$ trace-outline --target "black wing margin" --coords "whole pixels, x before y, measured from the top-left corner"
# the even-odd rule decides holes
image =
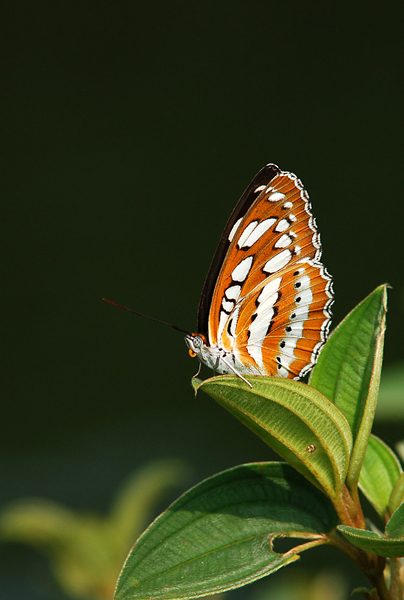
[[[260,192],[255,192],[256,188],[262,185],[268,185],[273,178],[278,175],[281,171],[278,166],[270,163],[261,169],[254,178],[246,189],[235,207],[228,220],[224,229],[204,283],[198,309],[198,333],[208,337],[208,321],[211,303],[216,283],[218,277],[224,260],[230,245],[229,236],[231,230],[236,221],[245,216]]]

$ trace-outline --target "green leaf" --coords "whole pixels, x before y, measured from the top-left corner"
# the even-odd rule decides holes
[[[204,380],[197,378],[199,377],[194,376],[191,380],[191,384],[195,392],[195,396],[196,395],[198,387],[202,382]]]
[[[360,489],[381,517],[385,517],[389,504],[390,497],[397,479],[401,476],[402,470],[399,460],[392,450],[381,440],[372,434],[369,439],[363,466],[360,474],[359,485]]]
[[[117,585],[115,599],[119,600],[161,598],[169,599],[192,598],[240,587],[275,571],[298,558],[299,547],[284,555],[274,552],[271,541],[279,535],[313,539],[319,539],[337,524],[337,517],[329,500],[286,463],[257,463],[234,468],[207,479],[187,492],[158,517],[139,539],[127,559]]]
[[[386,526],[386,533],[389,537],[396,538],[401,538],[403,541],[404,535],[404,503],[398,507],[398,508],[393,514]]]
[[[320,391],[338,406],[345,415],[351,427],[354,443],[347,481],[347,485],[352,488],[356,487],[363,462],[376,408],[382,362],[387,297],[386,286],[379,287],[356,307],[342,322],[333,333],[321,353],[311,376],[310,384]]]
[[[343,414],[327,398],[311,387],[297,381],[257,376],[249,378],[253,386],[252,390],[236,376],[225,375],[206,380],[197,388],[206,392],[260,437],[281,456],[315,485],[322,488],[331,499],[338,496],[344,482],[348,466],[352,440],[349,426]]]
[[[397,509],[404,501],[404,473],[401,473],[400,477],[396,481],[390,497],[389,508],[390,514],[393,514]]]
[[[385,286],[380,286],[351,311],[333,332],[323,349],[311,374],[310,384],[320,391],[340,408],[345,415],[351,427],[354,439],[358,433],[364,410],[370,381],[377,341],[376,329],[380,329],[380,321],[385,309]]]
[[[380,556],[391,557],[399,557],[404,556],[404,539],[399,539],[392,537],[382,537],[376,533],[347,526],[342,526],[342,525],[337,528],[344,536],[350,542],[355,546],[367,551],[372,552]]]

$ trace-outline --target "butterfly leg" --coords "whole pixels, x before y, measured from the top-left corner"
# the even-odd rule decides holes
[[[199,368],[198,370],[192,378],[192,379],[196,379],[201,371],[202,367],[202,364],[200,360],[199,362]]]
[[[221,359],[229,368],[230,370],[234,372],[234,374],[244,381],[251,389],[253,387],[251,383],[244,378],[223,356],[222,355]]]
[[[199,360],[199,367],[197,373],[191,378],[193,379],[197,378],[199,375],[201,371],[202,365],[202,364]]]

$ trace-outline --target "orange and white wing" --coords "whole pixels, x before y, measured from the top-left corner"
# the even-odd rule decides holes
[[[227,351],[233,352],[243,366],[241,372],[259,373],[292,378],[302,377],[315,363],[320,350],[326,339],[331,317],[330,307],[333,302],[332,280],[321,262],[321,243],[307,193],[296,176],[271,164],[262,169],[248,187],[233,212],[226,226],[206,280],[199,307],[198,322],[199,332],[206,336],[211,346],[217,345]]]

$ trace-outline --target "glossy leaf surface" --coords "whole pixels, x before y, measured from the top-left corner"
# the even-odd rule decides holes
[[[184,494],[156,519],[136,543],[127,559],[118,582],[115,596],[116,600],[162,598],[192,598],[236,588],[273,572],[298,558],[296,554],[283,555],[273,550],[271,540],[280,535],[313,539],[319,538],[337,524],[337,517],[329,500],[286,463],[257,463],[234,468],[207,479]]]

